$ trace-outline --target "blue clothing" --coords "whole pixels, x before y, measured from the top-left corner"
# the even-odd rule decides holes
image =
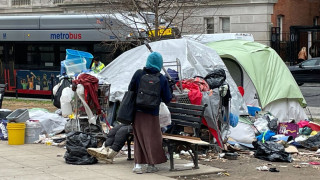
[[[152,52],[148,57],[147,59],[146,66],[148,68],[155,68],[159,71],[161,71],[163,64],[163,59],[160,53],[156,52]]]
[[[256,137],[258,141],[262,141],[264,144],[264,141],[269,141],[270,140],[272,136],[277,135],[272,131],[269,130],[265,132]]]
[[[155,74],[159,72],[160,71],[155,68],[149,68],[145,67],[142,71],[142,69],[137,70],[133,76],[129,85],[128,89],[137,93],[138,91],[139,86],[141,77],[145,74],[149,73],[150,74]],[[162,102],[167,103],[169,103],[170,102],[172,98],[171,89],[170,89],[168,80],[161,74],[159,78],[160,78],[161,93],[160,94]],[[149,110],[136,107],[138,108],[135,110],[139,111],[156,116],[160,115],[159,114],[159,107],[153,110]]]

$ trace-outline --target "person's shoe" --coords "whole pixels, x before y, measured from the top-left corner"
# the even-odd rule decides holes
[[[112,159],[113,161],[114,157],[119,153],[110,148],[107,154],[107,157],[108,159]]]
[[[107,159],[108,151],[109,151],[109,147],[105,147],[103,146],[99,148],[88,148],[87,151],[90,155],[97,158],[98,159]]]
[[[97,158],[99,162],[101,162],[107,164],[112,164],[113,162],[113,160],[105,158]]]
[[[160,170],[156,167],[154,166],[148,166],[146,172],[149,173],[153,173],[158,171]]]
[[[142,168],[138,168],[134,167],[133,170],[134,173],[138,174],[142,174],[143,172],[142,173]]]

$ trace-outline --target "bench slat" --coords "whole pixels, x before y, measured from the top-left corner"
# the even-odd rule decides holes
[[[188,127],[186,126],[190,127],[197,128],[199,129],[201,126],[201,124],[199,123],[190,122],[184,121],[177,119],[172,119],[172,123],[170,124],[174,125],[178,125]]]
[[[180,108],[168,107],[168,108],[170,112],[171,113],[175,113],[186,114],[190,115],[201,116],[203,112],[198,110],[189,110]]]
[[[189,142],[187,143],[202,145],[210,145],[210,143],[203,141],[199,138],[200,139],[190,139],[183,136],[175,136],[167,135],[163,135],[161,136],[165,139],[168,139],[176,141]]]
[[[201,119],[200,115],[199,117],[190,116],[179,114],[171,114],[171,119],[181,119],[181,120],[194,122],[201,123]]]
[[[203,111],[205,109],[203,108],[207,106],[205,105],[196,105],[181,103],[168,103],[167,106],[169,107],[173,107],[186,109],[197,110]]]

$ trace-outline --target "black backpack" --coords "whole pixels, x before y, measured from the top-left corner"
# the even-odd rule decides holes
[[[161,85],[160,84],[160,73],[155,73],[157,74],[146,74],[141,77],[137,94],[136,101],[136,106],[139,107],[146,109],[155,109],[158,107],[159,107],[161,101],[160,98]]]

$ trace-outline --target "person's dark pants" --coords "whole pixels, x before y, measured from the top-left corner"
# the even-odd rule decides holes
[[[304,59],[298,59],[297,64],[298,64],[304,61]]]
[[[125,144],[127,139],[129,135],[129,128],[131,128],[131,126],[129,125],[116,125],[116,126],[112,128],[109,132],[107,136],[107,138],[105,142],[105,147],[110,146],[110,148],[117,152],[119,152]]]

